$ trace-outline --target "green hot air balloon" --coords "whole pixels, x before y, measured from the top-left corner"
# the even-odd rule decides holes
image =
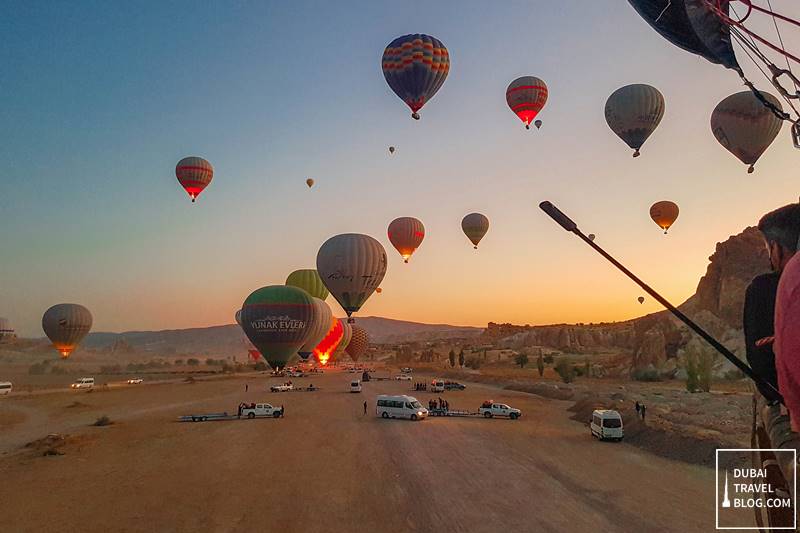
[[[316,269],[301,269],[293,271],[287,278],[285,284],[288,286],[292,286],[300,288],[304,290],[313,297],[324,300],[329,296],[329,291],[323,283]]]
[[[312,297],[303,290],[293,286],[275,285],[260,288],[249,295],[243,304],[241,312],[241,326],[250,341],[260,352],[273,369],[279,369],[285,366],[289,360],[303,345],[311,332],[312,316],[314,310]]]

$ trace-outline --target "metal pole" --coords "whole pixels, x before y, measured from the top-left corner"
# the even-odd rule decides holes
[[[653,289],[580,231],[576,223],[549,201],[539,203],[540,208],[567,231],[575,234],[615,266],[673,314],[677,318],[696,333],[758,385],[761,389],[770,392],[768,399],[773,403],[777,402],[784,403],[782,396],[774,386],[753,372],[751,368],[723,345]]]

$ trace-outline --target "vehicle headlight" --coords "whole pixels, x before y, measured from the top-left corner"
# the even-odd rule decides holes
[[[423,412],[419,411],[417,414],[419,415],[417,416],[423,416]]]

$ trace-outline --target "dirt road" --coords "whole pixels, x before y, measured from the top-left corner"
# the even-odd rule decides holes
[[[84,393],[71,392],[0,400],[0,515],[9,531],[370,531],[393,532],[418,531],[709,531],[714,529],[714,471],[663,459],[622,443],[597,443],[583,425],[569,420],[563,402],[473,384],[464,391],[443,393],[453,408],[474,409],[487,397],[522,408],[524,415],[518,421],[432,418],[422,422],[377,419],[373,399],[378,393],[408,393],[426,403],[433,394],[411,392],[409,382],[366,382],[362,395],[346,392],[351,373],[295,379],[297,386],[312,382],[323,390],[312,393],[270,393],[265,390],[275,379],[260,377],[143,386]],[[286,418],[198,423],[176,423],[178,415],[201,412],[234,411],[242,400],[286,405]],[[54,431],[73,435],[60,456],[44,457],[20,446]],[[89,427],[103,413],[116,422],[110,427]],[[365,399],[369,405],[367,417],[362,414]]]

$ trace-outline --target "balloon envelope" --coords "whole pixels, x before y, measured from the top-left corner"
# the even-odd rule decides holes
[[[298,351],[298,355],[305,361],[312,354],[314,349],[322,340],[330,330],[333,318],[332,312],[327,303],[318,298],[314,297],[313,302],[314,308],[311,323],[309,336],[303,345]]]
[[[512,81],[507,88],[506,95],[507,104],[509,107],[528,128],[537,115],[547,102],[548,94],[548,89],[544,81],[536,77],[530,76],[523,76]],[[537,129],[541,125],[541,121],[538,121]]]
[[[425,234],[425,229],[423,223],[418,219],[411,217],[403,217],[393,220],[388,227],[388,237],[393,246],[396,248],[406,263],[423,241]]]
[[[352,336],[352,324],[348,323],[345,319],[338,319],[342,324],[343,332],[342,337],[332,355],[337,361],[342,355],[349,344],[351,340]]]
[[[542,121],[537,119],[534,123],[534,124],[537,129],[540,129],[542,125]]]
[[[300,269],[292,272],[287,278],[285,284],[290,286],[294,286],[304,290],[313,297],[325,300],[330,293],[323,283],[316,269]]]
[[[178,163],[175,170],[176,176],[179,182],[189,195],[193,202],[212,181],[214,170],[211,164],[206,160],[202,158],[194,156],[190,156],[182,159]]]
[[[676,220],[679,214],[679,209],[678,205],[670,201],[660,201],[653,204],[650,209],[650,215],[654,222],[667,233],[667,231]]]
[[[468,238],[473,244],[475,249],[477,249],[478,244],[488,231],[489,227],[489,221],[487,217],[479,213],[472,213],[465,216],[462,220],[462,230]]]
[[[345,311],[348,317],[357,312],[379,285],[385,276],[387,265],[386,253],[382,245],[375,239],[367,235],[359,234],[341,234],[330,238],[320,247],[317,257],[317,269],[324,284]]]
[[[783,121],[759,101],[752,92],[748,90],[731,95],[720,102],[713,111],[711,117],[711,126],[713,134],[719,143],[749,167],[747,172],[753,172],[754,164],[774,140],[783,125]],[[763,96],[779,109],[783,109],[777,98],[767,92],[762,92]]]
[[[46,335],[50,340],[55,348],[60,352],[62,358],[66,358],[70,355],[91,329],[93,318],[89,310],[82,305],[65,303],[54,305],[45,312],[42,318],[42,327]]]
[[[438,39],[424,34],[410,34],[395,39],[386,47],[382,59],[382,68],[385,79],[390,87],[411,109],[413,118],[419,119],[418,111],[433,97],[443,84],[449,72],[450,62],[448,50]]]
[[[663,96],[658,89],[646,84],[634,84],[619,88],[608,98],[605,108],[606,121],[613,132],[619,136],[634,152],[633,156],[637,158],[640,149],[644,143],[656,129],[663,117],[665,108],[665,104]]]
[[[259,288],[249,295],[243,304],[241,316],[242,328],[250,341],[260,352],[273,369],[283,368],[288,361],[304,344],[309,334],[313,310],[313,301],[311,296],[303,290],[292,286],[276,285]]]
[[[637,299],[640,304],[644,304],[643,303],[645,299],[644,297],[640,296],[641,297],[637,297],[639,298]]]
[[[335,351],[344,334],[343,322],[336,318],[333,318],[331,323],[330,328],[318,345],[314,348],[313,352],[317,362],[323,366],[327,364],[331,356]]]
[[[306,178],[306,183],[309,188],[311,188],[314,184],[315,183],[314,179],[310,178],[308,178],[307,180]]]
[[[364,328],[358,325],[352,323],[352,335],[349,343],[346,348],[346,351],[354,362],[357,362],[361,355],[365,352],[369,345],[369,334]]]
[[[235,312],[235,320],[238,325],[241,326],[241,309]]]
[[[395,152],[396,148],[394,146],[390,146],[388,149],[390,154],[393,154]]]

